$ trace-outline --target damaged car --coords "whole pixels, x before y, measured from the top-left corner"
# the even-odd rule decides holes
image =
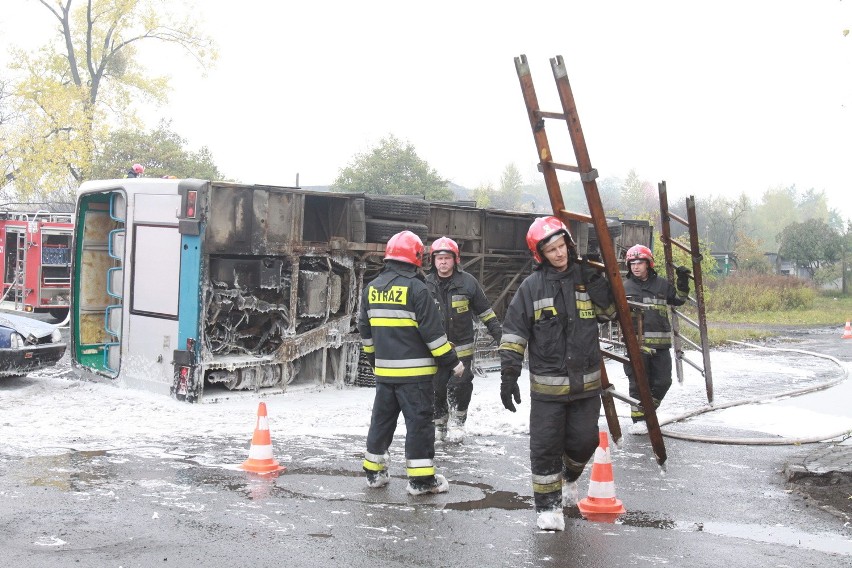
[[[0,376],[12,376],[23,375],[36,370],[52,366],[61,359],[65,352],[66,345],[62,340],[60,331],[56,326],[34,319],[19,315],[7,313],[0,313]]]

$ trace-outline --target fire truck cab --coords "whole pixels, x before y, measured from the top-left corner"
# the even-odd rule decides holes
[[[3,277],[2,297],[0,304],[5,308],[29,312],[47,312],[56,319],[63,320],[68,314],[70,303],[70,279],[73,226],[71,213],[29,212],[0,211],[0,267]]]

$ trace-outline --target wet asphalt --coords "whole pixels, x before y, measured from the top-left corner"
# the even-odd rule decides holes
[[[448,494],[416,497],[405,494],[404,467],[399,458],[391,464],[391,485],[378,490],[366,489],[360,468],[364,439],[347,435],[323,440],[275,434],[275,458],[289,469],[276,477],[260,477],[235,468],[246,457],[246,439],[175,438],[169,445],[104,449],[84,452],[59,450],[56,455],[13,458],[0,450],[0,565],[41,567],[100,566],[142,567],[319,566],[409,567],[466,566],[544,567],[553,566],[618,567],[622,566],[747,567],[762,566],[836,567],[852,565],[852,529],[849,522],[794,491],[784,472],[788,464],[827,446],[746,446],[700,443],[666,438],[668,459],[663,470],[655,461],[647,437],[626,434],[621,448],[613,448],[612,465],[616,494],[628,511],[614,524],[588,522],[573,508],[566,508],[566,531],[556,534],[536,529],[529,478],[527,437],[523,436],[470,437],[463,445],[438,444],[436,464],[452,483]],[[581,498],[588,490],[588,468],[580,483]],[[721,427],[711,434],[730,435]],[[819,347],[817,336],[808,348]]]

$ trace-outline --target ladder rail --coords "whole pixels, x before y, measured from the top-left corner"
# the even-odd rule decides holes
[[[701,265],[703,257],[700,251],[700,246],[694,196],[686,198],[687,221],[669,210],[666,182],[662,181],[658,185],[661,216],[661,239],[664,249],[666,272],[669,282],[674,282],[674,267],[672,246],[676,246],[690,255],[692,266],[691,278],[694,283],[695,303],[698,315],[697,322],[670,305],[673,344],[675,355],[675,364],[678,381],[682,385],[684,380],[683,365],[684,361],[701,373],[705,380],[705,387],[708,403],[712,405],[714,398],[709,340],[704,299],[703,275]],[[688,229],[690,243],[688,247],[671,237],[670,219],[678,221]],[[703,367],[684,357],[683,348],[684,341],[702,352]],[[700,339],[699,345],[683,336],[680,326],[681,319],[698,330]]]
[[[633,330],[632,319],[619,269],[612,238],[609,233],[604,212],[596,182],[598,173],[592,166],[563,59],[560,55],[550,60],[563,113],[549,113],[540,111],[526,55],[515,58],[515,64],[539,157],[539,169],[543,174],[554,215],[567,223],[573,217],[565,208],[563,197],[556,173],[557,169],[579,173],[590,212],[589,220],[596,230],[606,273],[612,288],[620,326],[625,330]],[[636,333],[625,333],[624,338],[629,358],[635,373],[651,442],[657,462],[662,466],[666,460],[666,452]],[[565,120],[578,165],[567,167],[554,163],[545,130],[545,118]],[[613,438],[617,443],[621,438],[621,429],[615,413],[611,386],[604,370],[602,374],[602,386],[608,394],[602,398],[608,425]]]

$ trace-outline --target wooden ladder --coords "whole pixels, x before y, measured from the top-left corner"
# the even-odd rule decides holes
[[[704,296],[703,276],[701,266],[702,255],[700,249],[694,196],[689,196],[686,200],[687,219],[682,218],[669,210],[666,182],[662,181],[658,185],[661,216],[661,240],[663,244],[667,277],[670,282],[674,281],[674,268],[672,247],[675,246],[690,255],[694,296],[688,297],[688,302],[696,307],[699,321],[694,321],[677,308],[671,306],[673,343],[675,354],[676,373],[679,383],[683,384],[683,361],[698,370],[704,378],[708,403],[713,404],[714,398],[710,352]],[[689,246],[671,238],[670,220],[676,221],[688,228]],[[680,330],[680,320],[699,331],[700,345],[685,337]],[[702,354],[702,364],[692,361],[683,354],[683,343],[687,343]]]
[[[563,112],[547,112],[540,110],[528,63],[525,55],[515,58],[515,64],[540,161],[538,166],[543,175],[554,214],[568,226],[570,220],[593,224],[599,241],[604,269],[611,285],[618,315],[618,320],[622,330],[633,330],[631,315],[620,273],[612,238],[608,231],[605,215],[596,182],[598,173],[592,166],[563,59],[560,55],[550,61]],[[616,392],[608,380],[605,365],[601,365],[602,384],[604,389],[602,400],[607,421],[613,439],[617,444],[621,438],[621,430],[615,408],[613,398],[640,404],[643,409],[653,450],[658,464],[663,466],[667,456],[636,333],[625,332],[624,338],[628,356],[627,360],[606,350],[601,351],[605,357],[632,364],[640,393],[640,402]],[[545,118],[565,121],[573,147],[577,166],[554,162],[545,129]],[[556,170],[568,171],[579,174],[589,209],[590,215],[566,210]]]

